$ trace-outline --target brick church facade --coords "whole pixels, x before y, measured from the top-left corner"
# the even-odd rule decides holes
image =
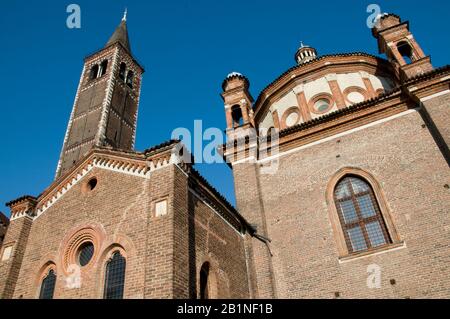
[[[0,215],[0,298],[237,298],[450,298],[450,151],[450,66],[434,68],[409,29],[409,24],[391,13],[379,17],[372,32],[385,59],[362,53],[339,54],[319,56],[314,48],[302,44],[295,56],[296,64],[267,86],[254,102],[249,90],[250,81],[240,73],[231,73],[222,83],[228,141],[219,149],[233,171],[237,205],[236,209],[196,171],[180,141],[171,140],[141,152],[134,150],[138,109],[143,69],[132,55],[125,17],[103,49],[86,58],[53,183],[37,197],[25,196],[9,202],[11,219]]]

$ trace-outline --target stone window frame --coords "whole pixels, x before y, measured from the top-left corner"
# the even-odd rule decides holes
[[[154,219],[167,218],[170,214],[169,195],[165,195],[157,198],[153,200],[151,207],[151,218]],[[162,202],[162,201],[166,201],[167,207],[167,211],[165,215],[160,216],[156,216],[156,204]]]
[[[92,175],[84,178],[83,179],[81,186],[81,188],[80,188],[83,195],[87,195],[91,194],[91,195],[97,192],[100,180],[96,175]],[[92,187],[91,182],[94,181],[95,179],[95,185],[96,186]]]
[[[104,251],[98,262],[100,274],[99,276],[99,282],[97,294],[100,299],[104,299],[104,295],[106,282],[106,269],[109,262],[112,258],[115,253],[119,252],[122,257],[125,258],[126,265],[124,278],[124,285],[123,290],[124,292],[123,299],[127,298],[126,297],[128,285],[127,276],[127,269],[130,267],[129,262],[130,257],[125,248],[120,244],[114,243],[104,250]]]
[[[308,108],[311,114],[321,115],[329,112],[334,108],[336,104],[336,100],[334,96],[330,93],[327,93],[323,92],[313,96],[309,101],[308,104]],[[330,101],[329,102],[329,106],[326,110],[322,111],[316,110],[315,107],[315,103],[322,99]]]
[[[68,233],[62,243],[60,254],[60,263],[62,270],[62,275],[67,276],[71,274],[72,265],[79,266],[82,277],[93,269],[97,265],[101,252],[102,245],[106,236],[101,226],[96,224],[87,224],[77,227]],[[78,265],[77,258],[78,251],[81,246],[90,241],[94,246],[94,253],[89,263],[83,267]]]
[[[350,86],[346,88],[345,88],[343,92],[344,97],[346,102],[350,105],[361,103],[370,99],[370,95],[368,91],[365,89],[361,87],[357,86]],[[348,97],[348,95],[351,93],[360,93],[364,98],[364,100],[356,103],[351,101]]]
[[[302,117],[299,107],[295,106],[294,106],[287,108],[283,113],[283,115],[281,121],[281,128],[283,129],[294,126],[301,122],[303,120]],[[298,117],[297,122],[294,124],[290,126],[288,126],[286,122],[288,117],[294,113],[296,113]]]
[[[0,263],[6,263],[8,262],[14,257],[15,247],[16,242],[14,241],[12,242],[2,243],[2,245],[0,251]],[[9,258],[5,260],[3,260],[3,256],[7,248],[11,248],[11,250]]]
[[[54,300],[56,295],[57,297],[58,287],[58,270],[55,262],[51,260],[47,262],[41,267],[37,277],[35,286],[36,288],[35,298],[39,300],[41,292],[43,280],[46,278],[50,271],[51,270],[53,270],[56,277],[56,280],[53,294],[53,298]]]
[[[387,203],[382,187],[375,177],[367,171],[357,168],[346,167],[338,171],[329,181],[326,191],[326,195],[329,217],[337,247],[339,259],[344,259],[352,257],[358,257],[368,255],[398,247],[404,244],[401,240],[392,218],[392,213]],[[374,195],[377,202],[388,233],[392,243],[383,246],[353,253],[349,251],[340,219],[335,200],[334,192],[339,182],[345,177],[351,175],[362,179],[371,186]]]

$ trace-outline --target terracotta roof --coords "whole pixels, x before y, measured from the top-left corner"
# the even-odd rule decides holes
[[[158,145],[153,146],[143,151],[142,153],[145,154],[151,153],[166,147],[171,146],[180,142],[181,141],[176,139],[172,139],[167,141],[166,141]]]
[[[450,65],[445,65],[445,66],[437,68],[428,72],[421,74],[418,75],[408,80],[403,84],[408,85],[410,85],[414,83],[420,82],[424,80],[428,80],[433,78],[436,76],[450,72]]]
[[[29,200],[34,201],[38,200],[37,199],[36,197],[30,195],[27,195],[20,197],[5,204],[9,207],[23,201]]]
[[[382,61],[387,63],[387,60],[367,53],[361,52],[354,52],[350,53],[331,54],[319,56],[312,60],[299,65],[294,66],[289,69],[283,73],[277,78],[264,88],[260,93],[254,105],[256,106],[260,103],[262,99],[266,94],[267,91],[280,81],[287,75],[293,71],[318,62],[324,59],[332,57],[345,57],[360,56],[369,57],[377,60]]]
[[[399,19],[401,21],[400,15],[399,17],[398,15],[391,13],[385,13],[381,15],[380,20],[382,20],[390,16],[392,16]]]
[[[222,88],[225,92],[225,88],[228,81],[234,79],[242,79],[245,83],[247,90],[250,86],[250,83],[247,77],[239,73],[235,72],[231,73],[225,78],[225,79],[222,84]]]

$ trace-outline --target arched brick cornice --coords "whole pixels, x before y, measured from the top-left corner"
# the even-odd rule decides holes
[[[363,71],[376,75],[380,74],[391,78],[395,81],[394,73],[390,64],[387,60],[365,53],[351,53],[345,54],[324,55],[304,64],[296,66],[288,70],[262,90],[254,105],[255,113],[255,121],[259,122],[261,118],[266,112],[269,106],[279,98],[286,91],[291,89],[306,78],[310,81],[317,79],[324,76],[329,73],[333,73]]]

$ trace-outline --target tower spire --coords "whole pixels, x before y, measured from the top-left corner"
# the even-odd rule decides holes
[[[122,21],[126,21],[125,22],[127,21],[127,14],[128,12],[127,8],[125,8],[124,15],[122,19]]]
[[[124,15],[121,22],[107,43],[106,46],[113,44],[118,42],[121,43],[126,50],[131,53],[131,48],[130,46],[128,33],[127,26],[127,16],[128,12],[127,7],[124,12]]]

